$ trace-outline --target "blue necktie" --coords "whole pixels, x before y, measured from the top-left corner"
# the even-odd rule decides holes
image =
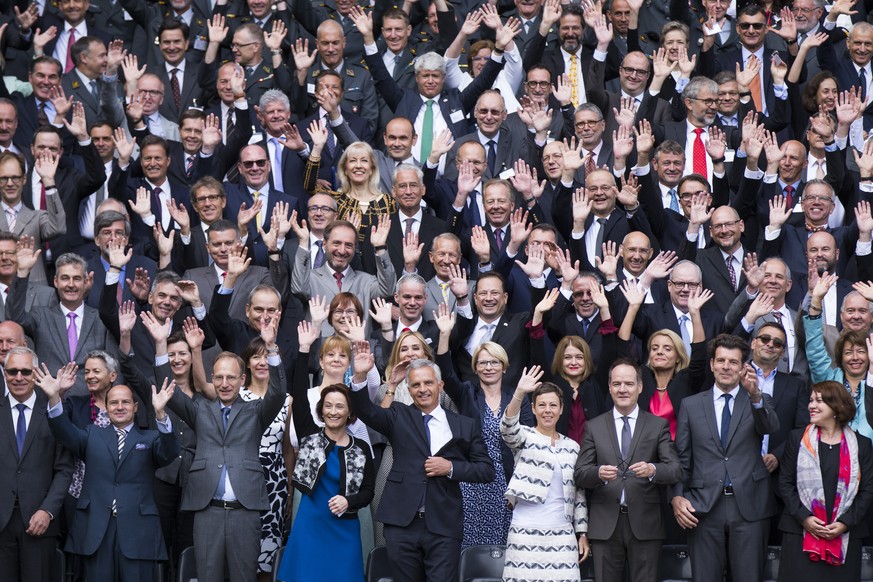
[[[215,493],[214,498],[219,499],[223,499],[225,494],[225,482],[227,473],[226,462],[226,458],[224,464],[223,464],[217,488]],[[223,429],[226,435],[226,433],[228,426],[231,407],[222,407],[221,410],[223,425]]]
[[[26,434],[26,424],[25,411],[27,408],[26,404],[20,403],[15,406],[19,411],[16,430],[16,441],[18,449],[19,459],[22,455]]]
[[[723,449],[726,450],[727,443],[731,418],[730,403],[732,396],[729,394],[723,394],[722,397],[725,401],[724,407],[722,413],[720,436]],[[731,485],[731,481],[729,475],[726,470],[724,484],[726,487]]]
[[[324,265],[326,258],[323,247],[323,241],[316,241],[316,245],[318,248],[316,255],[314,264],[314,268],[319,268]]]

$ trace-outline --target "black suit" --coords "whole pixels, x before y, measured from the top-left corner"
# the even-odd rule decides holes
[[[385,488],[384,498],[392,502],[380,504],[375,518],[385,524],[385,533],[395,581],[454,580],[458,574],[458,560],[463,532],[463,509],[461,501],[459,482],[490,482],[496,474],[476,420],[445,410],[445,415],[452,437],[440,450],[434,452],[430,446],[422,411],[414,406],[394,403],[388,408],[378,408],[372,403],[366,390],[352,391],[352,406],[364,422],[387,437],[393,448],[394,459],[391,474]],[[452,477],[425,477],[424,462],[434,454],[452,462]],[[416,516],[424,503],[424,519]]]
[[[150,63],[148,70],[159,77],[163,83],[165,90],[163,102],[159,109],[159,113],[171,121],[178,122],[181,114],[194,104],[196,99],[198,106],[203,107],[203,92],[198,82],[197,71],[200,66],[205,66],[199,61],[202,59],[187,55],[184,61],[184,73],[176,73],[181,85],[180,98],[180,106],[177,107],[173,94],[170,73],[173,67],[168,71],[166,62]]]
[[[241,178],[238,183],[225,182],[227,201],[224,213],[225,217],[235,223],[242,203],[246,203],[246,208],[251,208],[254,203],[253,196]],[[279,202],[286,203],[291,211],[296,210],[300,216],[305,215],[304,203],[306,199],[284,193],[274,189],[266,185],[264,189],[268,189],[268,196],[262,228],[268,232],[270,228],[270,221],[275,205]],[[256,218],[249,223],[248,235],[252,242],[254,248],[253,263],[260,266],[268,266],[267,249],[257,228]],[[241,233],[242,236],[247,233]]]
[[[808,405],[809,401],[809,391],[803,381],[791,375],[777,371],[774,380],[773,393],[771,399],[771,405],[779,420],[779,429],[769,435],[767,452],[774,455],[781,461],[786,441],[791,433],[796,429],[803,428],[809,423]]]
[[[430,279],[436,274],[428,254],[434,238],[448,230],[445,222],[432,216],[426,212],[422,212],[421,220],[418,233],[419,244],[424,244],[420,259],[417,266],[417,273],[426,280]],[[403,245],[405,225],[402,221],[408,218],[399,212],[391,215],[391,227],[387,241],[389,255],[393,264],[395,273],[401,274],[404,270]]]
[[[100,255],[88,259],[86,272],[90,271],[94,273],[93,283],[89,292],[85,299],[86,304],[96,309],[99,307],[101,294],[104,288],[106,269],[103,264]],[[126,279],[133,281],[136,269],[141,268],[146,270],[150,281],[154,281],[158,269],[154,261],[146,257],[134,254],[126,266],[123,276]],[[126,281],[122,286],[122,301],[127,302],[127,301],[136,300],[131,293]]]
[[[732,286],[730,275],[726,261],[723,257],[721,248],[714,246],[698,251],[697,244],[691,242],[686,239],[680,247],[678,254],[680,260],[688,260],[697,264],[702,272],[702,285],[714,293],[711,307],[726,314],[739,292],[743,292],[747,282],[743,270],[742,263],[732,259],[736,286]],[[743,251],[744,256],[750,251]]]
[[[349,144],[342,143],[340,136],[343,134],[335,132],[334,136],[336,145],[332,157],[326,145],[322,151],[318,178],[326,180],[338,187],[339,183],[335,173],[342,155]],[[366,120],[358,114],[342,109],[341,114],[346,123],[353,134],[356,141],[362,141],[373,145],[373,133],[369,128]],[[312,145],[308,132],[309,125],[318,117],[318,111],[296,123],[297,129],[307,144]]]

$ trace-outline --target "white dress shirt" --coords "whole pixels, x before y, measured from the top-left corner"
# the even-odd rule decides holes
[[[7,396],[12,414],[13,427],[13,432],[11,436],[15,436],[18,426],[19,412],[15,407],[20,403],[25,405],[24,415],[25,421],[25,433],[30,424],[32,415],[36,400],[36,391],[34,390],[28,399],[23,402],[19,402],[7,389]]]

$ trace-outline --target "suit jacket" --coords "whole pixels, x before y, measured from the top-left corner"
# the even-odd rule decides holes
[[[453,477],[425,477],[424,460],[432,456],[421,412],[416,406],[394,403],[388,408],[375,407],[365,389],[351,392],[352,407],[366,424],[386,436],[393,447],[394,461],[385,489],[385,497],[393,502],[380,504],[375,517],[379,521],[392,526],[407,527],[414,521],[423,497],[425,501],[425,525],[431,533],[460,540],[463,536],[463,510],[460,493],[460,482],[491,482],[494,478],[494,468],[481,435],[481,430],[476,420],[444,410],[453,438],[435,454],[452,462]]]
[[[830,71],[836,76],[839,90],[846,91],[854,87],[860,87],[860,81],[859,76],[855,69],[854,64],[844,42],[845,38],[843,29],[836,27],[829,33],[829,37],[817,50],[819,64],[822,71]],[[873,108],[869,104],[863,113],[864,129],[868,130],[873,124]],[[822,28],[819,32],[828,32]],[[839,46],[839,50],[835,47],[835,43]]]
[[[124,110],[116,92],[117,84],[103,81],[101,77],[96,79],[97,100],[92,94],[89,86],[83,83],[77,71],[72,71],[62,76],[61,85],[68,97],[75,97],[77,101],[83,104],[85,112],[87,126],[91,127],[98,121],[105,121],[113,127],[123,126],[125,122]]]
[[[379,125],[380,109],[376,91],[371,74],[366,68],[349,60],[344,60],[342,69],[336,71],[343,77],[343,94],[340,104],[341,109],[361,118],[364,120],[364,127],[357,127],[355,132],[363,142],[369,136],[371,143]],[[294,105],[292,109],[302,117],[313,117],[319,113],[319,107],[314,96],[315,83],[322,70],[321,58],[316,53],[316,59],[307,74],[306,85],[300,86],[295,76],[290,94]],[[307,131],[302,131],[300,135],[309,137]],[[305,125],[301,122],[302,127],[308,128],[308,121]]]
[[[397,162],[381,150],[373,149],[376,156],[378,169],[380,174],[380,185],[383,192],[390,194],[393,192],[394,174]],[[419,163],[413,160],[414,166],[421,167]]]
[[[471,127],[467,119],[480,95],[493,85],[503,64],[490,59],[480,74],[463,90],[444,88],[442,92],[434,98],[440,108],[441,113],[453,135],[458,138],[471,132]],[[376,89],[396,116],[406,117],[414,122],[419,112],[426,105],[417,89],[411,90],[400,87],[389,75],[380,54],[366,55],[365,60],[376,84]]]
[[[733,406],[726,449],[722,447],[720,436],[717,428],[712,389],[687,397],[678,415],[676,446],[682,468],[682,478],[676,489],[676,494],[686,497],[698,513],[707,514],[723,496],[724,478],[729,474],[740,514],[745,521],[756,521],[770,517],[777,512],[769,473],[761,457],[761,437],[779,430],[779,420],[772,408],[770,396],[764,395],[761,408],[753,407],[748,393],[740,386]]]
[[[58,194],[46,195],[46,210],[33,210],[22,204],[13,228],[11,232],[19,237],[24,236],[34,237],[34,249],[45,248],[44,243],[66,233],[66,217],[63,205]],[[46,283],[47,279],[43,260],[37,260],[31,275],[35,283]],[[0,218],[0,230],[10,232],[5,211]]]
[[[57,296],[54,288],[45,285],[35,284],[31,284],[27,286],[25,305],[25,311],[30,311],[35,307],[45,307],[56,306],[58,302]],[[8,298],[0,294],[0,321],[7,321],[6,310],[6,302]]]
[[[680,260],[690,260],[698,265],[702,273],[702,282],[704,287],[712,291],[714,295],[712,307],[721,312],[727,312],[737,295],[743,292],[747,282],[742,270],[742,265],[733,261],[737,284],[735,288],[731,285],[730,275],[721,249],[714,245],[708,248],[698,251],[696,243],[689,242],[686,237],[678,253]],[[744,256],[750,252],[745,249]]]
[[[768,452],[774,455],[781,460],[787,439],[795,429],[804,428],[809,422],[808,404],[809,400],[809,391],[803,381],[791,375],[777,371],[774,381],[773,393],[771,403],[773,410],[779,420],[779,429],[769,434],[768,447]]]
[[[228,313],[233,319],[246,319],[245,308],[250,292],[257,286],[262,284],[275,285],[270,275],[269,269],[257,266],[251,266],[236,280]],[[214,290],[219,284],[219,278],[214,265],[190,269],[184,272],[183,279],[194,281],[200,290],[201,300],[208,311],[211,304]]]
[[[424,244],[420,259],[417,266],[417,273],[427,280],[433,277],[435,273],[433,266],[428,254],[431,249],[433,239],[441,233],[447,232],[448,228],[445,222],[423,211],[418,235],[420,244]],[[406,225],[400,221],[406,217],[398,212],[391,215],[391,228],[387,239],[388,251],[395,273],[403,273],[404,269],[403,250],[403,235]]]
[[[125,438],[123,451],[119,459],[117,434],[114,426],[100,428],[93,424],[84,429],[74,426],[65,413],[49,419],[49,425],[56,439],[88,465],[81,494],[77,501],[75,514],[65,549],[75,554],[91,556],[98,552],[111,520],[111,507],[115,501],[117,507],[118,549],[127,559],[142,560],[160,560],[168,558],[164,541],[152,486],[155,469],[170,463],[179,455],[180,449],[173,432],[161,434],[154,430],[142,430],[133,424]],[[115,548],[103,548],[103,552],[113,553]]]
[[[339,161],[346,148],[353,142],[360,141],[370,144],[374,143],[374,136],[368,125],[367,120],[358,113],[353,113],[344,108],[341,113],[345,123],[331,130],[334,132],[336,144],[333,155],[330,155],[326,146],[322,149],[321,163],[318,178],[327,180],[334,185],[334,189],[338,189],[339,183],[335,170],[339,167]],[[311,123],[317,119],[319,109],[316,107],[316,112],[297,123],[297,128],[306,143],[311,146],[311,140],[307,131]],[[385,192],[390,193],[390,188]]]
[[[189,54],[184,61],[184,71],[181,76],[181,90],[180,95],[181,106],[177,107],[173,95],[171,81],[165,60],[149,64],[148,70],[158,76],[164,84],[165,92],[164,99],[159,109],[160,113],[169,120],[178,120],[183,113],[197,101],[197,105],[203,108],[203,91],[198,82],[198,68],[203,65],[199,57],[195,58]],[[191,44],[193,47],[194,41],[192,36]]]
[[[559,43],[553,43],[546,47],[547,39],[537,31],[527,46],[523,58],[523,66],[526,71],[536,64],[542,64],[550,71],[553,81],[565,73],[564,62]],[[605,76],[607,80],[616,77],[621,60],[617,48],[612,42],[607,53]],[[577,52],[581,65],[582,71],[592,71],[594,58],[592,49],[584,46]],[[586,83],[586,93],[588,88]]]
[[[506,128],[500,128],[497,137],[497,142],[495,148],[495,170],[493,175],[486,164],[482,174],[483,185],[489,179],[498,178],[501,173],[514,167],[516,161],[520,159],[529,160],[534,156],[542,156],[542,149],[537,146],[534,141],[534,135],[527,130],[523,133],[513,134]],[[457,180],[458,172],[455,162],[460,147],[465,143],[471,141],[479,142],[478,130],[458,138],[450,151],[446,154],[444,178],[450,180]],[[486,148],[486,160],[487,158],[487,146],[482,145]]]
[[[620,515],[620,503],[623,491],[631,529],[635,538],[641,540],[663,539],[666,535],[661,507],[662,499],[660,490],[662,485],[671,485],[681,478],[681,469],[677,455],[671,439],[667,421],[639,408],[627,458],[622,459],[613,410],[586,422],[575,473],[576,486],[588,488],[589,522],[588,537],[595,540],[608,540],[613,534]],[[615,479],[605,483],[597,476],[600,465],[610,465],[625,468],[639,462],[653,463],[656,471],[653,479],[633,477]]]
[[[498,319],[494,321],[496,325],[490,340],[502,346],[509,357],[509,366],[505,372],[504,382],[513,387],[518,380],[530,356],[530,338],[525,327],[532,317],[529,312],[511,314],[505,313]],[[470,337],[481,324],[478,316],[474,316],[474,320],[459,316],[451,344],[461,380],[473,382],[477,377],[472,367],[470,354],[466,349],[466,345]],[[546,289],[534,289],[534,303],[539,303]]]
[[[224,464],[238,502],[247,510],[264,511],[269,509],[265,477],[259,458],[259,447],[261,436],[282,408],[286,399],[286,376],[282,366],[270,366],[270,383],[267,393],[263,399],[244,401],[239,397],[232,403],[226,432],[223,426],[220,402],[202,399],[192,400],[182,390],[176,390],[167,406],[193,429],[197,436],[196,454],[189,471],[188,481],[182,495],[181,509],[187,511],[199,511],[205,509],[213,499]]]
[[[165,62],[162,54],[154,41],[158,38],[158,30],[165,17],[176,17],[168,5],[161,5],[142,0],[119,0],[119,4],[129,13],[132,19],[144,33],[144,39],[147,44],[143,49],[146,53],[144,61],[140,56],[140,63],[153,67]],[[189,55],[196,55],[200,52],[195,50],[196,38],[207,36],[207,21],[211,15],[206,9],[201,2],[192,2],[191,7],[194,13],[192,17],[189,29]],[[170,100],[172,100],[169,83],[165,81],[165,88]]]
[[[100,298],[104,287],[105,281],[106,270],[101,260],[101,256],[99,255],[90,259],[87,264],[87,269],[95,274],[92,286],[85,300],[86,304],[91,307],[97,309],[99,308]],[[122,279],[133,279],[136,269],[141,268],[147,271],[150,281],[154,281],[158,269],[154,261],[148,258],[134,254],[126,266]],[[122,301],[136,300],[131,293],[128,286],[125,282],[122,286]]]
[[[111,353],[117,350],[117,345],[110,339],[107,331],[100,320],[97,310],[85,305],[74,358],[70,358],[70,349],[67,332],[68,320],[63,314],[59,305],[33,307],[30,312],[25,311],[28,280],[16,277],[9,291],[6,302],[6,312],[7,318],[22,325],[26,333],[33,341],[35,350],[41,363],[45,363],[50,369],[59,369],[71,361],[75,361],[80,366],[76,383],[69,393],[73,395],[88,394],[84,382],[84,365],[87,354],[93,350],[105,350]]]
[[[225,182],[225,187],[227,202],[224,213],[225,218],[236,223],[239,211],[243,201],[248,209],[254,204],[254,198],[241,178],[238,183]],[[301,217],[305,215],[304,205],[306,198],[302,198],[279,191],[267,185],[264,189],[268,189],[267,207],[264,222],[262,226],[265,231],[269,231],[270,227],[269,220],[277,203],[282,202],[288,204],[290,210],[296,210]],[[256,220],[252,220],[249,224],[248,236],[252,239],[253,249],[253,263],[263,267],[267,266],[268,262],[267,249],[257,228]]]
[[[36,400],[27,429],[22,453],[19,457],[15,435],[15,419],[19,411],[11,409],[8,397],[0,398],[0,433],[6,434],[0,450],[0,530],[5,530],[17,504],[26,524],[37,510],[43,510],[55,517],[49,524],[45,537],[56,536],[58,532],[58,521],[71,480],[74,466],[72,456],[51,434],[47,418],[47,397],[36,387]]]

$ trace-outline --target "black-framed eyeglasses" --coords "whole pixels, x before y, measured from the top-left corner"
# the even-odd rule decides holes
[[[640,77],[644,77],[648,75],[649,71],[645,69],[640,69],[624,66],[620,66],[620,71],[629,76],[635,75]]]
[[[25,368],[21,369],[15,368],[5,368],[6,375],[10,377],[14,377],[20,374],[25,377],[30,377],[33,373],[33,369],[29,369]]]
[[[718,98],[706,98],[708,99],[693,97],[687,97],[687,99],[698,101],[702,102],[705,106],[709,108],[717,106],[718,102]]]
[[[763,334],[757,336],[756,339],[760,341],[766,345],[772,343],[775,348],[780,349],[784,347],[786,342],[784,340],[770,336],[770,335]]]
[[[10,183],[13,184],[19,184],[23,180],[24,176],[0,176],[0,184]]]
[[[336,209],[328,206],[323,206],[313,205],[307,207],[309,213],[313,214],[320,213],[324,214],[336,212]]]
[[[259,168],[264,168],[269,161],[266,159],[258,159],[256,160],[252,160],[240,161],[240,163],[244,168],[249,169],[255,166]]]
[[[761,30],[765,27],[765,23],[761,23],[753,22],[755,23],[747,22],[738,23],[741,30],[747,30],[752,29],[757,31]]]

